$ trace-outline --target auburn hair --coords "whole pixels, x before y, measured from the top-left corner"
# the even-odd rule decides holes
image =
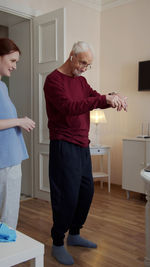
[[[3,56],[11,53],[14,52],[18,51],[20,55],[21,53],[21,52],[17,45],[11,40],[8,38],[0,38],[0,56]]]

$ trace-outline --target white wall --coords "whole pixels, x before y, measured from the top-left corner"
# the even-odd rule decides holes
[[[114,91],[118,91],[122,94],[128,96],[128,112],[117,112],[114,110],[108,110],[104,113],[106,114],[108,123],[101,126],[101,139],[103,143],[109,144],[112,148],[112,182],[114,183],[121,184],[122,168],[122,138],[129,137],[136,137],[140,132],[141,122],[150,123],[150,92],[138,92],[138,62],[144,60],[150,60],[150,34],[149,30],[150,24],[150,0],[138,0],[131,3],[102,12],[100,24],[101,28],[100,51],[100,86],[104,92]]]

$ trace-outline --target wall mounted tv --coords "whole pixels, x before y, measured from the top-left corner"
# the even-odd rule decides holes
[[[139,66],[138,79],[138,91],[146,91],[150,90],[150,60],[146,60],[148,61],[143,61],[139,62]]]

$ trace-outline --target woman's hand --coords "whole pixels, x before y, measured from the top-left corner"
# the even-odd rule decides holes
[[[23,117],[25,118],[18,118],[18,125],[16,125],[22,128],[28,132],[29,132],[35,128],[35,122],[29,118],[27,117]]]
[[[24,129],[29,132],[35,128],[35,122],[29,118],[27,117],[25,117],[23,118],[6,119],[0,119],[0,130],[3,130],[15,127],[20,127]]]

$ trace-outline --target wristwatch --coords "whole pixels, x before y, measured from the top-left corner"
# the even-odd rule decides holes
[[[108,95],[115,95],[119,93],[116,92],[110,92],[112,93],[108,93]]]

